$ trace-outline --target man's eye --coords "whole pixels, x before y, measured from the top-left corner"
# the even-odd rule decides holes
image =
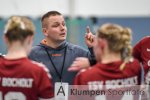
[[[66,26],[66,23],[61,24],[64,26]]]
[[[60,25],[54,25],[51,27],[58,27]]]

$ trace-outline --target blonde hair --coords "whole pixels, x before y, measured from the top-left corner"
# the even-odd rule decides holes
[[[108,41],[109,49],[112,51],[117,52],[121,52],[122,58],[125,62],[128,62],[129,60],[130,57],[131,59],[132,51],[131,40],[132,38],[131,33],[131,29],[129,28],[125,28],[119,25],[115,24],[108,23],[103,25],[98,29],[97,33],[97,37],[104,38]]]
[[[6,24],[4,32],[5,36],[7,37],[10,42],[18,40],[23,41],[26,37],[30,35],[34,35],[35,31],[35,27],[31,20],[29,18],[22,16],[13,16],[11,17],[10,17]]]

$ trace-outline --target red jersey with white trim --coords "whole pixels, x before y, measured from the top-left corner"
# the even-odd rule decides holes
[[[123,88],[130,85],[139,85],[140,83],[141,69],[140,64],[137,59],[136,61],[135,58],[133,61],[126,64],[124,69],[122,70],[120,70],[120,65],[124,62],[120,61],[106,64],[102,64],[98,63],[92,67],[88,68],[90,69],[83,70],[79,72],[74,80],[74,85],[87,85],[90,91],[91,90],[101,90],[104,85],[105,85],[105,89],[114,89]],[[111,98],[107,100],[121,100],[119,99],[113,99]],[[90,98],[89,100],[91,100]],[[111,87],[112,86],[114,87]]]
[[[47,99],[52,98],[54,94],[53,94],[51,81],[50,76],[45,70],[46,67],[42,65],[32,61],[27,58],[23,58],[12,60],[5,59],[4,57],[0,57],[0,100],[6,100],[10,99],[17,100],[37,100],[40,98]]]
[[[145,37],[139,42],[134,46],[133,52],[133,56],[141,62],[142,62],[143,65],[146,72],[147,73],[150,66],[150,36],[147,36]]]

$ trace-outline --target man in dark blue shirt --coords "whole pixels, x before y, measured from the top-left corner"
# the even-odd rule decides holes
[[[35,61],[45,64],[50,71],[50,72],[52,76],[53,84],[56,82],[67,82],[70,84],[72,84],[74,78],[77,72],[72,72],[68,71],[68,69],[71,65],[77,56],[78,57],[85,57],[90,58],[93,56],[89,51],[82,48],[78,46],[67,42],[66,39],[67,33],[67,29],[64,18],[61,13],[60,13],[56,11],[51,11],[45,14],[44,14],[41,20],[42,24],[42,31],[45,37],[46,38],[42,40],[40,44],[32,48],[30,55],[29,53],[29,58]]]

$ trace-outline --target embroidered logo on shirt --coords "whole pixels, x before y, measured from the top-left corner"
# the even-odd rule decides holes
[[[51,54],[51,56],[62,56],[62,54]]]

